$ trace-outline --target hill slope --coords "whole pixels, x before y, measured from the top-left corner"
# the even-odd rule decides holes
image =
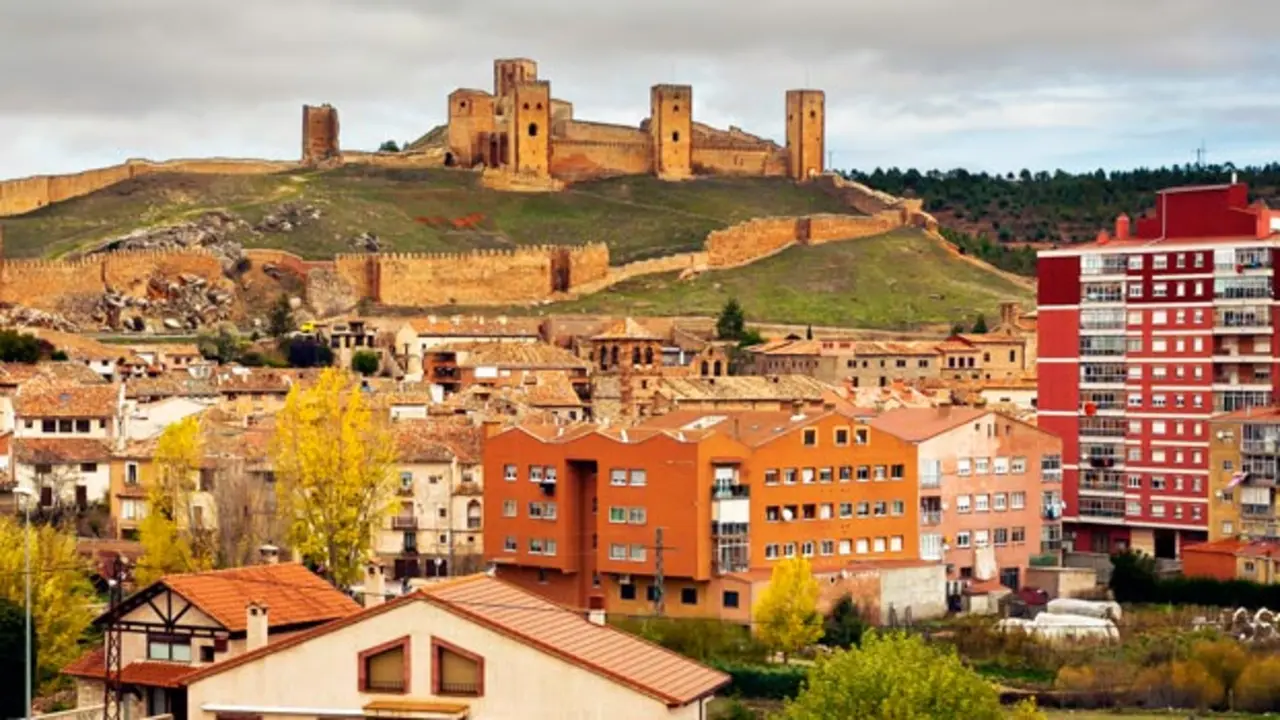
[[[678,280],[674,274],[652,275],[625,281],[606,291],[574,301],[540,307],[539,312],[569,312],[651,315],[715,315],[729,298],[738,298],[751,321],[904,330],[935,324],[946,325],[984,313],[990,322],[1002,301],[1017,301],[1028,307],[1033,303],[1031,291],[995,273],[954,257],[938,243],[916,230],[900,230],[879,236],[812,247],[794,247],[742,268],[706,273],[691,280]]]
[[[458,170],[399,170],[351,166],[331,171],[253,176],[154,175],[139,178],[23,216],[5,219],[5,253],[11,257],[57,256],[133,230],[192,219],[211,209],[227,209],[249,223],[231,237],[249,247],[281,248],[311,259],[359,249],[352,239],[368,232],[377,236],[382,251],[450,252],[531,244],[608,243],[613,264],[700,249],[708,232],[758,216],[852,211],[818,189],[796,185],[784,179],[704,179],[674,184],[637,176],[574,185],[568,192],[545,194],[504,193],[480,188],[477,174]],[[308,212],[287,231],[252,231],[267,215],[282,216],[282,206],[318,210],[318,219]]]

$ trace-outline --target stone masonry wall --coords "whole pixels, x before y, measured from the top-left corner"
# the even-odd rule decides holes
[[[602,243],[594,243],[574,248],[569,250],[570,275],[569,280],[571,289],[590,283],[595,282],[607,276],[610,271],[608,246]]]
[[[652,172],[653,162],[651,146],[646,135],[643,142],[630,143],[556,139],[552,142],[550,172],[554,177],[568,181],[581,181],[619,175],[647,174]]]
[[[692,161],[694,172],[698,174],[760,177],[765,176],[770,177],[785,176],[787,171],[786,154],[784,150],[763,147],[755,148],[738,145],[714,146],[700,146],[695,142],[692,151]]]
[[[484,250],[462,254],[385,254],[378,256],[378,296],[382,303],[394,306],[420,306],[462,304],[484,304],[532,301],[548,297],[551,293],[551,254],[547,248],[521,249],[513,251]]]
[[[709,234],[705,243],[710,267],[721,268],[738,266],[777,252],[796,243],[799,234],[797,217],[766,217],[751,220]]]
[[[222,283],[223,279],[220,262],[206,251],[194,249],[174,252],[150,251],[109,253],[72,261],[35,259],[31,260],[4,260],[0,269],[0,302],[13,303],[48,311],[57,311],[81,300],[95,300],[108,290],[141,297],[146,294],[149,280],[158,274],[172,279],[183,273],[202,277],[211,285]]]

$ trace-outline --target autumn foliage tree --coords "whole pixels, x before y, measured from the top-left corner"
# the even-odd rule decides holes
[[[37,671],[37,680],[54,680],[61,668],[81,653],[79,643],[93,616],[94,590],[88,579],[88,565],[76,550],[77,541],[73,530],[60,530],[48,524],[31,527],[31,555],[33,622],[39,648]],[[20,519],[0,514],[0,599],[22,606],[24,602],[24,528]]]
[[[159,438],[154,458],[155,478],[148,488],[147,513],[140,524],[138,537],[144,551],[135,570],[135,578],[140,585],[148,584],[167,574],[206,570],[213,567],[215,555],[211,532],[196,517],[197,476],[202,455],[199,419],[195,416],[190,416],[168,426]]]
[[[311,387],[294,386],[276,420],[276,433],[272,448],[279,504],[286,517],[290,545],[308,560],[322,566],[334,581],[344,585],[355,582],[369,553],[375,527],[389,510],[395,487],[393,468],[397,456],[394,439],[385,420],[373,416],[356,379],[341,370],[329,367]]]
[[[964,664],[954,650],[930,645],[918,636],[869,632],[857,648],[837,651],[828,658],[821,659],[810,673],[806,687],[794,700],[788,702],[780,716],[785,720],[844,720],[848,718],[867,720],[1002,720],[1007,717],[1030,720],[1044,717],[1030,705],[1018,706],[1012,715],[1006,715],[994,686]]]
[[[785,661],[788,656],[817,642],[823,636],[823,618],[816,608],[820,590],[808,560],[802,557],[785,559],[774,566],[769,585],[755,606],[755,614],[760,640],[774,651],[782,654]]]

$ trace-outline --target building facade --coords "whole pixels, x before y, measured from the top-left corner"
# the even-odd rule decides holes
[[[1280,413],[1274,408],[1248,408],[1216,416],[1210,421],[1209,476],[1209,540],[1275,538],[1280,535],[1276,512],[1276,485],[1280,477]]]
[[[1277,245],[1280,216],[1259,204],[1249,205],[1247,186],[1236,184],[1172,189],[1158,192],[1156,210],[1132,224],[1127,216],[1118,217],[1113,234],[1101,233],[1097,242],[1085,246],[1040,251],[1038,273],[1038,424],[1064,439],[1064,492],[1067,535],[1077,551],[1109,552],[1131,547],[1169,558],[1177,557],[1182,542],[1206,540],[1209,529],[1209,416],[1274,402],[1276,324],[1270,319],[1278,291],[1273,281],[1273,253]]]

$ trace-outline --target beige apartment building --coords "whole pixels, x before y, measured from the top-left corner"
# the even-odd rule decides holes
[[[1215,416],[1209,422],[1209,457],[1208,500],[1209,540],[1274,538],[1280,535],[1280,519],[1277,515],[1276,486],[1280,479],[1280,408],[1248,408]]]
[[[1023,583],[1032,557],[1060,547],[1062,439],[1006,415],[977,408],[944,406],[937,408],[903,408],[886,412],[870,421],[871,425],[914,443],[918,456],[920,491],[920,558],[946,561],[949,580],[998,580],[1004,585],[1016,589]]]
[[[820,340],[775,340],[748,349],[752,353],[754,374],[763,375],[801,374],[828,383],[843,383],[847,381],[854,387],[887,387],[898,381],[916,381],[939,377],[940,355],[935,341],[859,341],[851,339],[828,338]]]

